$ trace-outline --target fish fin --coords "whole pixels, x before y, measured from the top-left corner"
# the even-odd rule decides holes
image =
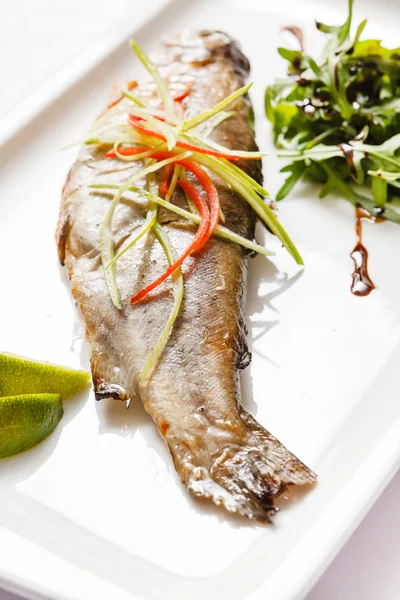
[[[96,380],[93,380],[95,395],[96,400],[99,401],[105,399],[111,399],[123,401],[126,403],[126,407],[129,408],[131,400],[130,396],[126,394],[126,390],[117,384],[112,384],[105,381],[101,379],[97,378]]]
[[[261,522],[270,523],[272,515],[278,510],[274,506],[274,500],[291,485],[304,485],[316,483],[316,475],[248,414],[244,409],[240,407],[240,416],[249,432],[247,443],[227,445],[215,460],[210,468],[194,467],[191,475],[186,482],[188,489],[196,496],[210,499],[218,505],[222,504],[228,510]]]
[[[119,380],[115,382],[116,375],[114,373],[108,362],[104,364],[101,359],[105,354],[96,350],[92,350],[91,359],[91,365],[93,385],[96,399],[98,401],[105,399],[111,399],[124,401],[128,409],[132,398],[127,390],[127,386],[121,384]]]
[[[70,216],[62,211],[60,215],[57,228],[56,237],[58,252],[58,256],[61,266],[64,266],[65,262],[66,252],[66,245],[71,225],[71,221]]]

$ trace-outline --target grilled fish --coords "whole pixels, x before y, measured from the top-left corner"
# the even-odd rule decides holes
[[[246,253],[239,245],[214,237],[201,250],[184,262],[185,294],[183,305],[163,354],[150,380],[143,385],[139,383],[139,374],[164,325],[173,303],[170,283],[166,282],[145,302],[131,306],[130,297],[156,278],[167,266],[164,251],[151,232],[121,257],[115,269],[123,307],[118,311],[112,303],[106,286],[100,255],[99,228],[111,202],[109,192],[91,189],[88,184],[99,182],[120,185],[139,168],[138,164],[105,159],[106,146],[82,147],[64,187],[57,236],[60,263],[67,267],[73,294],[85,319],[87,336],[92,345],[91,364],[96,399],[111,398],[129,401],[140,398],[170,450],[176,470],[187,489],[196,496],[210,499],[231,511],[262,522],[269,521],[275,497],[292,484],[309,484],[315,482],[315,475],[245,411],[240,402],[240,370],[248,365],[251,357],[247,346],[244,311],[247,265]],[[244,84],[249,72],[249,63],[235,42],[222,32],[201,32],[197,34],[181,34],[165,43],[157,62],[161,72],[171,86],[177,83],[191,84],[191,93],[183,104],[188,117],[214,105]],[[212,134],[215,141],[235,150],[257,151],[252,127],[249,120],[250,101],[247,96],[236,103],[234,116],[218,125]],[[255,215],[246,203],[222,181],[212,177],[218,189],[226,226],[251,240],[254,236]],[[120,201],[114,216],[113,232],[117,251],[143,222],[145,203],[138,196],[135,202]],[[169,211],[160,210],[160,219],[179,255],[188,246],[196,229]],[[143,83],[135,89],[135,94],[155,106],[160,102],[153,84]],[[259,161],[242,161],[242,168],[258,181],[263,181]],[[127,107],[123,102],[101,117],[111,125]],[[176,191],[172,202],[183,202],[180,192]]]

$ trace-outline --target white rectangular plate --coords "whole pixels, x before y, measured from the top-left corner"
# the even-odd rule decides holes
[[[35,598],[118,600],[137,599],[300,600],[325,568],[394,473],[400,457],[400,408],[397,394],[400,386],[400,279],[394,274],[400,250],[399,226],[386,223],[366,228],[365,239],[371,254],[370,270],[378,289],[365,299],[350,295],[351,249],[354,244],[354,221],[352,207],[337,199],[318,200],[316,188],[303,186],[281,205],[281,219],[303,253],[306,269],[301,272],[274,240],[267,240],[279,253],[272,263],[260,257],[251,260],[247,311],[253,355],[252,365],[243,375],[243,403],[260,421],[320,475],[317,488],[293,502],[285,501],[273,527],[264,527],[231,517],[213,506],[193,501],[180,485],[167,450],[148,416],[138,404],[127,412],[122,403],[96,402],[89,391],[66,403],[64,420],[50,438],[28,453],[0,462],[0,584]],[[54,238],[61,188],[77,149],[59,149],[80,139],[106,101],[113,84],[133,77],[137,66],[125,40],[126,26],[118,43],[106,58],[95,52],[91,69],[87,61],[70,76],[74,86],[51,89],[52,103],[18,132],[12,120],[13,136],[1,149],[0,247],[2,255],[0,309],[1,350],[67,365],[89,367],[83,324],[71,298],[64,272],[58,266]],[[177,0],[134,33],[147,50],[155,49],[162,35],[188,28],[223,29],[239,40],[251,62],[258,143],[269,155],[265,162],[266,186],[275,194],[282,179],[271,142],[270,128],[263,114],[264,85],[285,72],[285,64],[275,49],[282,44],[280,27],[289,23],[304,26],[307,47],[315,51],[322,38],[314,30],[313,17],[333,23],[344,21],[345,6],[299,0],[274,2],[266,0]],[[398,46],[399,5],[392,1],[373,7],[359,1],[356,17],[370,17],[369,35],[383,34],[388,45]],[[36,114],[47,100],[42,96],[42,104],[33,103]]]

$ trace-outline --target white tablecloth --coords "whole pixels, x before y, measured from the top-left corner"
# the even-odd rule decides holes
[[[2,92],[0,96],[0,117],[4,117],[8,112],[95,40],[113,23],[120,21],[125,15],[134,22],[133,4],[138,5],[136,0],[114,0],[110,2],[95,0],[19,0],[15,2],[0,0],[0,73],[2,84]],[[400,600],[400,473],[392,482],[309,595],[306,600]],[[20,600],[15,596],[0,590],[0,600]]]

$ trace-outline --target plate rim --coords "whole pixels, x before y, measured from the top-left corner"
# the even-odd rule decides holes
[[[287,586],[283,594],[273,600],[302,600],[326,570],[394,476],[400,467],[400,418],[386,432],[379,442],[369,453],[362,464],[335,500],[322,515],[325,537],[320,537],[319,528],[316,524],[308,531],[296,548],[269,579],[245,597],[249,600],[260,600],[275,587],[280,570],[300,556],[304,538],[312,537],[320,543],[314,545],[318,557],[310,562],[309,570],[298,569],[294,579],[296,584],[295,597]],[[107,29],[107,43],[98,40],[87,48],[79,57],[69,63],[54,76],[50,78],[31,95],[3,118],[0,124],[0,149],[17,137],[26,126],[40,116],[46,108],[59,101],[69,90],[126,42],[131,35],[145,27],[153,17],[162,13],[171,4],[177,4],[186,0],[148,0],[143,8],[140,20],[133,29],[125,22],[121,22]],[[55,597],[59,600],[75,600],[69,595],[65,595],[60,591],[57,596],[49,595],[50,590],[38,583],[34,588],[21,576],[10,577],[0,564],[0,587],[6,591],[24,596],[28,600],[50,600]],[[346,503],[346,511],[342,508],[339,514],[346,519],[346,526],[342,528],[337,536],[337,525],[332,517],[337,511],[336,505],[343,502],[342,498],[353,487],[357,490],[369,490],[368,494],[358,492],[360,497],[357,502]],[[131,598],[140,598],[135,593]]]

